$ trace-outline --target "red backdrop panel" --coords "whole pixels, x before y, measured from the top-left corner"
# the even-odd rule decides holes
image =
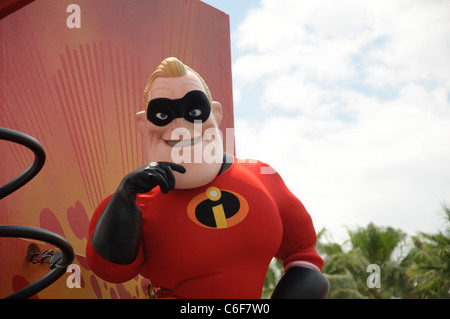
[[[197,0],[95,0],[37,0],[0,21],[0,126],[21,131],[34,137],[42,143],[47,153],[47,160],[43,169],[30,183],[11,195],[0,201],[0,224],[40,227],[59,233],[71,242],[77,254],[76,262],[81,268],[83,289],[67,288],[66,283],[69,273],[37,296],[42,298],[51,297],[142,297],[144,278],[138,278],[125,285],[115,285],[103,282],[90,271],[84,260],[88,223],[95,208],[103,198],[113,192],[124,175],[143,164],[142,140],[134,122],[134,114],[144,109],[141,100],[148,77],[164,58],[174,55],[200,73],[210,87],[214,100],[220,101],[224,108],[224,119],[221,125],[222,133],[233,126],[233,119],[229,19],[227,15]],[[17,239],[0,239],[0,297],[8,295],[25,283],[33,281],[47,271],[47,267],[28,264],[25,260],[28,241]],[[33,161],[33,154],[24,147],[0,140],[0,183],[4,184],[25,169]],[[70,28],[73,18],[79,19],[80,28]],[[77,4],[80,11],[73,11],[70,4]]]

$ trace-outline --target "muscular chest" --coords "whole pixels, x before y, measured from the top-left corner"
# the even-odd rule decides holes
[[[214,272],[223,267],[243,267],[252,267],[252,263],[264,263],[269,261],[276,253],[281,242],[282,232],[281,221],[277,209],[270,195],[264,187],[256,182],[248,179],[229,183],[214,182],[204,187],[192,190],[176,190],[166,195],[158,194],[152,198],[148,198],[142,209],[144,217],[144,242],[149,270],[154,277],[164,273],[169,269],[191,276],[197,273]]]

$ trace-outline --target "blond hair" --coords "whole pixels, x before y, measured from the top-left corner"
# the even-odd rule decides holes
[[[210,103],[212,103],[212,97],[209,89],[206,83],[200,75],[195,71],[188,66],[184,64],[178,59],[174,57],[169,57],[162,61],[156,69],[149,78],[147,85],[144,90],[143,103],[145,110],[147,110],[147,106],[151,87],[154,81],[159,77],[168,78],[181,77],[187,74],[188,70],[195,74],[200,80],[205,90]]]

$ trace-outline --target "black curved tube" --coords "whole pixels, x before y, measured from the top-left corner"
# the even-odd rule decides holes
[[[62,259],[60,263],[56,264],[54,268],[44,276],[26,287],[6,297],[5,299],[17,299],[28,298],[49,286],[62,276],[66,271],[67,267],[71,264],[75,257],[73,249],[70,243],[64,238],[47,230],[33,227],[0,225],[0,237],[16,237],[32,239],[43,241],[58,247],[62,253]],[[34,138],[21,132],[16,131],[4,128],[0,128],[0,139],[17,143],[27,147],[35,153],[35,158],[32,164],[23,172],[18,176],[0,188],[0,199],[4,198],[18,189],[30,181],[42,168],[45,162],[45,151],[41,144]]]
[[[67,267],[71,264],[75,257],[73,249],[70,243],[66,239],[61,236],[44,229],[22,226],[0,226],[0,237],[18,237],[39,240],[54,245],[60,249],[63,255],[60,265],[58,263],[55,268],[39,279],[28,286],[6,297],[5,299],[24,299],[30,297],[49,286],[62,276],[66,271]]]
[[[4,198],[18,189],[30,181],[42,168],[45,162],[46,157],[44,148],[42,146],[37,140],[30,136],[21,132],[9,129],[4,128],[0,128],[0,139],[9,141],[17,143],[27,147],[34,152],[35,158],[32,164],[23,172],[18,176],[9,182],[3,185],[0,189],[0,199]]]

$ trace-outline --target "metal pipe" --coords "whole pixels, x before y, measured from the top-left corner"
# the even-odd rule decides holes
[[[0,225],[0,237],[16,237],[33,239],[46,242],[55,246],[61,250],[62,257],[53,261],[53,257],[49,260],[49,254],[40,256],[36,253],[29,258],[31,262],[38,260],[42,263],[49,261],[50,265],[50,270],[47,274],[31,284],[5,298],[6,299],[11,299],[28,298],[49,286],[64,274],[67,268],[74,260],[75,256],[72,246],[66,239],[59,235],[44,229],[22,226],[18,226]],[[23,172],[18,176],[0,188],[0,199],[4,198],[30,181],[42,168],[45,162],[46,157],[44,148],[37,140],[30,136],[20,132],[4,128],[0,128],[0,139],[17,143],[27,147],[34,152],[35,158],[32,164]]]
[[[22,226],[0,226],[0,237],[16,237],[33,239],[46,242],[55,246],[62,250],[62,259],[60,263],[55,264],[54,268],[44,276],[39,279],[28,286],[6,297],[5,299],[24,299],[30,297],[49,286],[63,275],[66,271],[67,267],[71,264],[75,257],[73,249],[70,243],[66,239],[59,235],[44,229]]]
[[[0,139],[9,141],[17,143],[27,147],[34,152],[35,158],[32,164],[24,171],[18,176],[9,182],[0,187],[0,199],[4,198],[18,189],[30,181],[42,168],[45,162],[46,156],[45,151],[42,145],[37,140],[30,136],[21,132],[5,128],[0,128]]]

